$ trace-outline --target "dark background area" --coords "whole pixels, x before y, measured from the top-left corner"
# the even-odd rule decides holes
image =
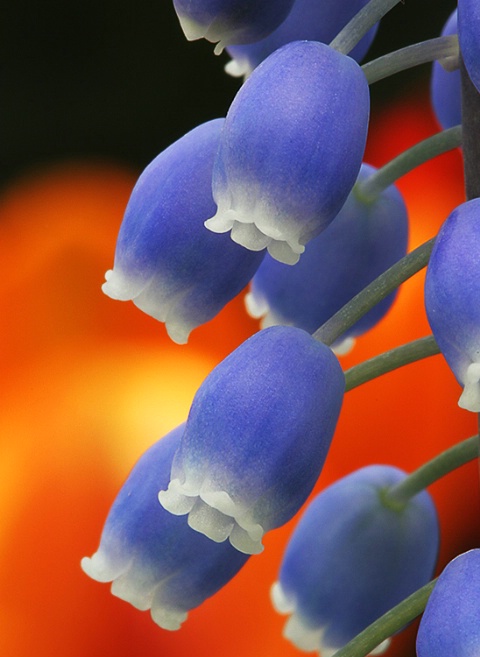
[[[222,71],[228,56],[213,56],[213,46],[205,41],[190,43],[184,39],[170,0],[129,0],[83,0],[79,3],[60,0],[16,0],[8,3],[3,0],[0,27],[0,184],[34,166],[76,158],[107,159],[142,167],[171,142],[199,123],[225,114],[240,83]],[[452,0],[403,0],[384,19],[367,60],[415,41],[436,36],[456,3]],[[389,102],[420,78],[428,76],[430,67],[424,66],[372,86],[372,103]]]

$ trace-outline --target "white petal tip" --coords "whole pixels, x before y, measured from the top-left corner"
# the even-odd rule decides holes
[[[464,379],[464,389],[459,399],[458,404],[463,409],[476,413],[480,412],[480,363],[471,363],[468,367]]]
[[[243,512],[225,491],[212,490],[204,490],[200,487],[189,489],[186,484],[181,484],[179,479],[174,479],[170,483],[166,491],[160,491],[157,498],[164,509],[175,515],[188,515],[188,524],[190,528],[204,535],[213,541],[219,543],[229,540],[233,547],[244,554],[258,554],[264,550],[261,542],[264,532],[260,525],[245,518]]]
[[[351,337],[347,337],[332,346],[332,350],[337,356],[341,356],[349,354],[352,350],[356,342],[355,338]]]
[[[240,64],[237,60],[233,59],[225,65],[224,69],[227,74],[233,77],[237,78],[247,76],[251,73],[250,67],[246,63]]]

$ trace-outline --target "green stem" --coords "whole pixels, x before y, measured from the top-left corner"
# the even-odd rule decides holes
[[[432,238],[420,246],[396,263],[372,282],[336,313],[313,334],[314,338],[330,346],[373,307],[389,294],[395,290],[404,282],[427,265],[435,238]]]
[[[392,184],[399,178],[420,165],[437,156],[461,145],[462,141],[462,126],[460,125],[442,131],[418,143],[406,150],[379,169],[365,180],[355,185],[355,192],[366,202],[375,200],[382,191]]]
[[[383,500],[387,505],[391,504],[395,506],[400,505],[404,505],[410,499],[429,486],[450,472],[479,457],[479,450],[480,444],[478,434],[465,440],[444,451],[432,459],[410,474],[408,477],[385,492]]]
[[[345,372],[346,386],[346,392],[384,374],[392,371],[403,366],[417,361],[441,353],[433,336],[427,336],[395,348],[374,357],[351,368]]]
[[[344,54],[348,54],[369,30],[373,26],[401,0],[370,0],[350,21],[341,31],[330,44],[331,47]]]
[[[364,657],[368,654],[384,641],[400,630],[423,612],[427,603],[429,597],[437,580],[432,580],[382,616],[360,633],[346,645],[335,653],[335,657]]]
[[[458,67],[459,48],[457,34],[439,37],[416,43],[384,55],[363,65],[362,69],[370,85],[380,80],[410,68],[437,60],[444,60],[449,69],[453,70]]]

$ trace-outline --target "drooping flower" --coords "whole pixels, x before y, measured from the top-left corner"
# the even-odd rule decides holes
[[[463,61],[470,77],[477,90],[480,92],[480,5],[477,0],[458,0],[458,27],[459,43]]]
[[[279,0],[258,2],[258,0],[194,0],[173,0],[174,7],[187,40],[193,40],[204,38],[213,43],[219,43],[214,52],[220,53],[225,46],[232,44],[250,43],[266,36],[271,32],[285,19],[292,7],[294,0]]]
[[[119,300],[132,300],[137,307],[165,324],[168,334],[175,342],[185,343],[191,330],[214,317],[225,305],[245,287],[260,263],[263,255],[250,252],[233,243],[226,235],[216,235],[205,229],[204,222],[215,209],[211,188],[212,167],[224,119],[217,119],[198,126],[161,153],[142,173],[131,195],[120,230],[116,247],[114,268],[106,273],[106,281],[102,288],[106,295]]]
[[[480,412],[480,305],[478,301],[480,297],[480,262],[478,255],[480,248],[480,199],[473,199],[457,207],[443,224],[437,236],[427,270],[425,286],[425,305],[429,322],[436,340],[443,355],[458,381],[465,388],[458,402],[461,407],[474,412]]]
[[[158,487],[167,484],[173,457],[185,428],[181,425],[153,445],[138,461],[119,493],[108,515],[97,552],[91,557],[82,559],[81,565],[86,574],[100,582],[112,582],[111,593],[143,611],[150,609],[152,618],[160,627],[170,630],[177,630],[187,617],[188,611],[196,607],[226,584],[241,568],[249,558],[226,543],[217,544],[189,528],[185,517],[174,516],[159,506],[157,497]]]
[[[216,367],[206,379],[195,396],[180,445],[173,461],[170,484],[158,494],[160,503],[173,514],[188,515],[188,524],[214,541],[229,541],[237,549],[246,553],[258,553],[263,549],[261,540],[264,533],[287,522],[298,510],[311,491],[321,471],[333,434],[342,402],[345,383],[343,373],[332,351],[302,330],[288,327],[271,327],[252,336]]]
[[[442,128],[446,129],[461,124],[461,79],[459,70],[447,71],[440,62],[435,61],[432,68],[431,89],[431,98],[432,104],[436,117]],[[455,9],[450,16],[445,25],[442,31],[442,36],[457,34],[457,10]]]
[[[430,596],[419,626],[416,647],[418,657],[474,657],[480,653],[480,549],[473,549],[458,556],[449,563],[440,575]]]
[[[213,194],[218,207],[217,213],[205,223],[210,230],[221,233],[230,231],[233,240],[252,250],[259,251],[266,248],[274,258],[293,265],[304,250],[304,244],[322,231],[339,211],[355,182],[363,156],[369,116],[369,91],[365,76],[355,61],[321,43],[310,41],[290,43],[276,51],[258,66],[238,92],[227,114],[213,173]]]
[[[272,586],[272,602],[279,613],[290,614],[283,635],[303,651],[320,651],[322,657],[329,657],[380,616],[430,580],[436,562],[438,547],[438,520],[431,497],[424,491],[413,498],[403,506],[387,503],[385,494],[391,486],[403,480],[407,475],[395,467],[376,465],[361,469],[339,480],[319,494],[306,509],[288,544],[281,567],[278,581]],[[387,647],[389,642],[383,642],[376,650],[382,653]]]
[[[302,0],[296,0],[291,11],[281,25],[269,35],[260,41],[250,44],[229,46],[227,50],[233,60],[224,67],[228,74],[235,76],[248,76],[260,62],[280,47],[293,41],[302,40],[318,41],[327,44],[331,42],[334,38],[356,13],[361,10],[368,0]],[[362,39],[348,55],[361,62],[373,40],[378,26],[374,26]]]
[[[357,192],[358,184],[368,178],[374,171],[373,167],[363,164],[355,186],[338,215],[322,233],[308,243],[300,261],[293,267],[280,263],[267,255],[252,279],[250,291],[246,298],[247,309],[253,317],[264,316],[262,326],[278,324],[293,325],[312,333],[367,285],[407,253],[408,221],[407,211],[400,192],[393,184],[385,190],[375,200],[365,199]],[[395,294],[391,294],[377,305],[343,335],[341,340],[343,345],[352,343],[352,338],[367,331],[385,315],[393,302]]]

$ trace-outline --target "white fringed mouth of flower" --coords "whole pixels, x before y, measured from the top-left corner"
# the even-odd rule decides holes
[[[244,554],[259,554],[264,550],[261,540],[265,531],[262,526],[251,518],[251,512],[234,501],[226,491],[211,490],[209,485],[204,483],[200,488],[188,486],[187,482],[182,484],[179,479],[172,479],[166,491],[160,491],[157,498],[164,509],[175,515],[188,515],[188,525],[196,531],[219,543],[228,539],[233,547]]]

